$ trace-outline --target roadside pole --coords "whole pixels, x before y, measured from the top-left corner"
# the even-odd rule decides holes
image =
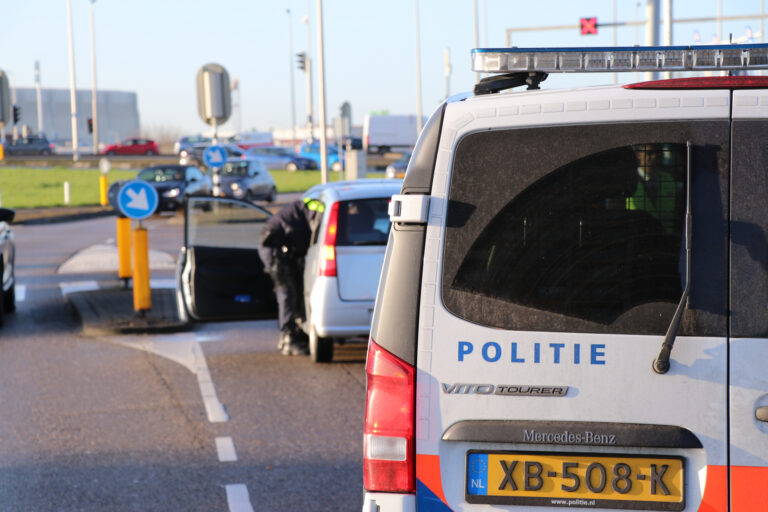
[[[78,138],[76,93],[75,66],[73,39],[73,35],[71,7],[71,0],[67,0],[68,33],[69,59],[70,81],[70,97],[71,119],[72,141],[73,161],[77,162],[79,160],[78,145]]]
[[[118,210],[127,218],[118,220],[118,232],[119,276],[123,279],[127,279],[128,271],[124,266],[131,256],[124,253],[132,251],[133,302],[135,312],[142,317],[151,307],[151,299],[148,236],[146,228],[142,225],[142,220],[151,216],[156,210],[159,204],[159,198],[155,189],[145,181],[134,180],[126,183],[121,187],[117,197]],[[130,218],[138,221],[137,227],[132,231],[130,245],[125,240],[130,224]]]
[[[325,72],[324,59],[324,50],[323,9],[322,0],[317,0],[318,30],[318,53],[319,75],[319,97],[320,103],[319,108],[321,167],[321,183],[326,184],[328,181],[328,164],[327,139],[326,128],[327,124],[326,113]]]
[[[148,254],[149,250],[148,245],[148,234],[140,219],[138,225],[133,231],[132,235],[133,257],[134,266],[133,273],[133,294],[134,310],[141,315],[151,309],[151,300],[150,277]]]
[[[132,276],[131,255],[131,220],[123,215],[117,217],[116,226],[116,235],[118,255],[118,276],[123,282],[126,289]]]

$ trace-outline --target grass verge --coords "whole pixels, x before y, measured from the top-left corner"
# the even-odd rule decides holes
[[[99,204],[99,171],[95,169],[73,169],[65,167],[42,168],[10,167],[0,167],[0,198],[3,207],[16,209],[23,208],[46,208],[66,205],[64,201],[64,183],[69,181],[70,191],[70,206],[87,206]],[[275,181],[279,193],[302,192],[321,182],[320,172],[315,170],[290,172],[283,170],[270,171]],[[136,170],[112,170],[107,175],[108,183],[135,178]],[[329,181],[339,180],[339,172],[329,172]]]

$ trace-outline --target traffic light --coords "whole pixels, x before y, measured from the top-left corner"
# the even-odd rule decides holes
[[[13,107],[13,124],[17,124],[21,117],[21,111],[19,106],[15,105]]]
[[[580,18],[581,28],[580,35],[597,35],[597,28],[598,26],[597,17],[591,17],[587,18],[585,17]]]
[[[93,120],[92,118],[88,118],[87,120],[88,132],[90,134],[94,133],[93,132]]]
[[[297,59],[298,68],[303,71],[306,71],[306,63],[307,59],[306,54],[305,52],[296,53]]]

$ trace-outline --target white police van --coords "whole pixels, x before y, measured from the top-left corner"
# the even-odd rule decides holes
[[[434,113],[419,139],[400,193],[390,204],[392,227],[376,303],[367,362],[367,397],[364,444],[364,512],[582,509],[752,512],[768,508],[768,76],[720,76],[725,71],[768,69],[768,44],[658,48],[510,49],[473,51],[474,70],[494,74],[477,85],[474,95],[452,98]],[[712,71],[708,76],[569,90],[535,90],[550,72],[687,71]],[[527,83],[529,90],[498,92]]]

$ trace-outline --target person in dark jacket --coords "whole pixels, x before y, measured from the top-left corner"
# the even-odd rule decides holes
[[[303,302],[303,262],[309,246],[315,212],[304,200],[298,200],[285,206],[269,219],[264,227],[259,253],[266,271],[271,277],[274,284],[278,307],[278,318],[280,333],[279,349],[283,355],[305,355],[309,353],[307,339],[297,324],[297,319],[304,317],[301,306]]]

